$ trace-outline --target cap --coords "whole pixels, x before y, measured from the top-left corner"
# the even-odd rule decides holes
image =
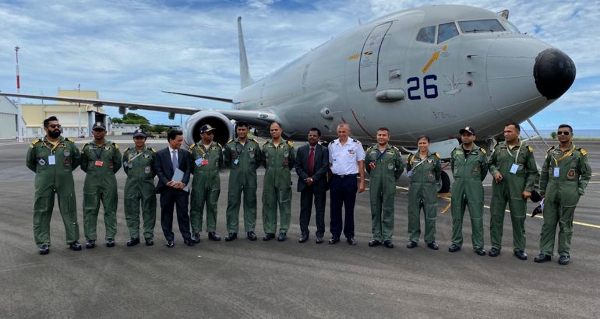
[[[105,123],[100,122],[96,122],[96,124],[95,122],[92,128],[92,130],[103,129],[101,130],[106,130],[106,128],[104,124]]]
[[[532,218],[537,215],[539,214],[543,214],[543,209],[541,204],[537,206],[533,211],[531,215]]]
[[[133,135],[133,138],[139,137],[143,137],[146,138],[147,136],[145,131],[141,129],[139,129],[135,131]]]
[[[201,127],[199,131],[200,133],[204,133],[215,130],[215,128],[214,128],[208,124],[206,124]]]
[[[538,191],[536,190],[532,190],[530,198],[532,202],[536,203],[539,202],[542,198]]]
[[[465,132],[467,132],[473,135],[475,135],[475,131],[473,127],[469,126],[466,126],[466,127],[460,130],[459,133],[462,134]]]

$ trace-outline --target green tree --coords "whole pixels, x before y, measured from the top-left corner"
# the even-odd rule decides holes
[[[550,134],[552,139],[555,139],[553,140],[557,139],[557,133],[553,131],[554,132],[550,132],[552,133]]]
[[[134,113],[126,113],[123,117],[123,122],[126,124],[148,124],[150,123],[148,119],[141,115]]]
[[[111,118],[112,122],[112,123],[119,124],[123,124],[123,120],[120,118]]]
[[[147,124],[142,124],[140,125],[140,129],[141,129],[147,132],[151,132],[153,128],[151,125]]]

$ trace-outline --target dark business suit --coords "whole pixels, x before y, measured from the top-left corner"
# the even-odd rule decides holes
[[[313,173],[311,177],[309,174],[309,163],[310,145],[306,144],[298,149],[296,157],[295,169],[298,176],[297,190],[301,193],[301,202],[299,222],[302,234],[309,234],[308,226],[310,222],[311,212],[311,208],[314,195],[314,200],[316,215],[316,223],[317,227],[316,236],[322,238],[325,231],[325,225],[324,218],[326,202],[326,192],[328,188],[327,181],[327,174],[329,167],[329,158],[328,149],[318,144],[314,148]],[[310,176],[313,180],[312,185],[308,186],[304,180]]]
[[[159,180],[156,188],[156,192],[161,194],[160,198],[161,212],[161,224],[163,232],[167,241],[174,241],[174,234],[172,230],[173,215],[174,203],[176,207],[178,224],[183,238],[189,240],[191,236],[190,231],[190,222],[188,212],[189,193],[185,191],[176,189],[165,185],[172,179],[174,172],[169,148],[168,147],[157,152],[155,159],[155,170]],[[178,168],[184,172],[184,176],[182,182],[187,185],[190,178],[189,151],[178,149]]]

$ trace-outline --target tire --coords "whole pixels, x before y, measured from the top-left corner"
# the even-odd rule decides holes
[[[442,171],[440,180],[438,182],[438,193],[448,193],[450,190],[450,186],[451,184],[449,176],[445,171]]]

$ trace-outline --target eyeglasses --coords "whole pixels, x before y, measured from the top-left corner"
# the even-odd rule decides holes
[[[557,131],[557,135],[568,135],[566,136],[570,135],[570,132],[569,131]]]
[[[54,129],[55,128],[61,128],[61,125],[59,124],[50,124],[49,127]]]

